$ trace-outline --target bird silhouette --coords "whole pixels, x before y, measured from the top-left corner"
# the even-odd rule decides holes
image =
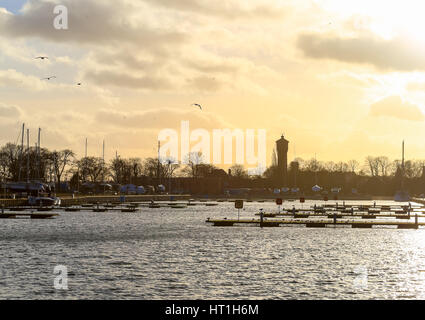
[[[200,108],[200,110],[203,110],[201,105],[199,104],[192,104],[192,106],[195,106]]]
[[[81,86],[83,84],[81,83],[77,83],[77,86]]]
[[[46,56],[40,56],[35,58],[36,59],[45,60],[46,59],[50,59]]]
[[[56,76],[49,76],[51,77],[47,77],[40,80],[48,80],[49,82],[49,80],[57,78]]]

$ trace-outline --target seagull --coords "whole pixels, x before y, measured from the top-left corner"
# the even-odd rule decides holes
[[[50,59],[46,56],[38,56],[40,57],[36,57],[35,59],[39,59],[43,60],[46,59]]]
[[[200,108],[200,110],[203,110],[201,105],[199,104],[192,104],[192,106],[195,106]]]
[[[40,79],[43,80],[50,80],[56,78],[56,76],[51,76],[46,78]]]
[[[81,83],[77,83],[77,86],[81,86],[83,84]]]

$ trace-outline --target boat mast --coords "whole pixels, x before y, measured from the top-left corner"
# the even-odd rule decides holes
[[[159,140],[158,142],[158,157],[157,170],[157,174],[158,184],[160,184],[161,183],[160,174],[161,167],[160,160],[161,162],[160,157],[161,142]]]
[[[401,180],[401,189],[404,190],[404,183],[405,167],[405,143],[403,139],[402,146],[402,170],[401,175],[402,173]]]
[[[29,138],[29,134],[30,132],[28,128],[27,130],[27,183],[29,183],[30,177],[30,170],[29,172],[30,164],[30,153]]]
[[[21,179],[22,164],[23,156],[24,141],[25,131],[25,124],[24,122],[22,126],[21,143],[19,164],[18,181],[22,180]]]
[[[105,178],[104,176],[105,170],[105,140],[103,140],[103,144],[102,159],[102,181],[104,184],[105,180],[104,182]],[[104,188],[105,190],[105,185]]]
[[[41,161],[41,150],[40,146],[41,140],[41,128],[39,128],[38,133],[38,141],[36,150],[37,156],[37,178],[40,179],[40,175],[41,169],[40,171]]]
[[[294,186],[296,189],[297,185],[297,175],[298,167],[297,163],[298,163],[296,160],[296,146],[294,143],[294,162],[293,160],[294,166]]]

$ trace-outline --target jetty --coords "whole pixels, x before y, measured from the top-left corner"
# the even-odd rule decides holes
[[[376,205],[376,202],[372,205],[346,205],[345,202],[341,205],[337,203],[333,204],[317,205],[305,208],[287,207],[281,208],[282,201],[277,202],[280,211],[273,213],[264,212],[262,208],[259,212],[254,214],[254,218],[240,218],[238,213],[238,218],[207,219],[206,223],[219,227],[248,226],[271,227],[289,226],[300,225],[309,228],[345,227],[369,229],[375,227],[391,227],[399,229],[418,229],[425,226],[425,221],[419,221],[419,218],[425,218],[425,208],[423,204],[417,203],[406,205]],[[239,210],[243,207],[243,201],[234,207]]]
[[[3,213],[0,213],[0,219],[47,219],[51,219],[55,218],[60,215],[57,213],[44,213],[24,212],[7,212]]]
[[[251,219],[212,219],[208,218],[205,222],[212,224],[217,227],[232,227],[236,225],[247,225],[263,227],[275,227],[295,225],[303,225],[308,228],[321,228],[343,226],[355,228],[371,228],[374,226],[397,227],[399,229],[417,229],[421,226],[425,226],[425,222],[418,222],[417,217],[414,222],[406,222],[382,220],[371,220],[367,221],[348,219],[341,220],[325,219],[318,220],[314,219],[275,219],[271,220]]]

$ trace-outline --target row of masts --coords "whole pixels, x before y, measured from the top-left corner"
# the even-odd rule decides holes
[[[22,126],[21,141],[20,156],[19,167],[18,180],[21,181],[22,166],[23,158],[24,145],[25,135],[25,122]],[[37,174],[39,177],[40,172],[39,167],[40,163],[41,151],[40,144],[41,146],[41,128],[39,128],[38,131],[38,141],[36,144],[36,152],[37,156],[36,160],[37,162],[36,166],[37,170]],[[30,131],[27,127],[26,133],[27,139],[27,183],[29,183],[30,179],[30,142],[29,143],[30,137]]]
[[[102,155],[102,160],[104,164],[105,162],[105,140],[103,140]],[[85,143],[85,158],[89,157],[88,156],[88,138],[86,138]],[[116,150],[116,158],[118,158],[118,153]]]

